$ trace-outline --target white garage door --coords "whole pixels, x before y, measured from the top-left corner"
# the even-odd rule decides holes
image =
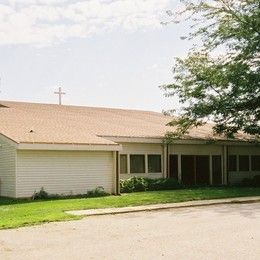
[[[113,192],[113,156],[112,152],[95,152],[73,151],[18,151],[17,158],[17,176],[16,197],[30,197],[35,191],[39,191],[43,187],[45,191],[54,194],[84,194],[88,191],[100,186],[104,187],[105,190],[110,193]]]

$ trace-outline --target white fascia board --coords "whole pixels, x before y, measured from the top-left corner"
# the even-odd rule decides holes
[[[253,146],[259,146],[260,144],[260,143],[256,143],[251,141],[241,140],[218,140],[210,139],[206,140],[200,139],[174,139],[170,145],[179,144],[198,144],[227,145],[232,145]],[[139,137],[125,137],[105,136],[99,136],[118,143],[160,143],[160,144],[164,143],[164,142],[163,138]]]
[[[259,142],[258,144],[253,142],[242,140],[216,140],[212,139],[206,140],[200,140],[192,139],[188,140],[188,139],[186,140],[175,140],[170,144],[197,144],[218,145],[237,145],[248,146],[252,146],[259,145]]]
[[[159,138],[141,137],[123,137],[105,136],[98,136],[104,138],[105,138],[111,141],[118,143],[163,143],[163,138]]]
[[[52,144],[32,143],[20,143],[17,148],[19,150],[56,150],[75,151],[120,151],[122,150],[122,146],[118,144],[114,145],[99,145],[89,144],[91,145],[83,144]]]
[[[211,140],[213,139],[205,140],[201,140],[191,139],[189,140],[175,140],[169,145],[180,144],[198,144],[215,145],[221,145],[234,146],[232,145],[239,146],[259,146],[260,144],[260,143],[257,143],[244,140]]]

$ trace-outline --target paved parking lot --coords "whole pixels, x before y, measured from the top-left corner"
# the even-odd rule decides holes
[[[250,204],[235,204],[179,209],[164,210],[153,212],[145,212],[114,215],[88,217],[78,221],[65,222],[45,224],[40,226],[22,228],[14,230],[6,230],[0,231],[0,259],[27,259],[100,259],[226,259],[260,259],[260,202]]]

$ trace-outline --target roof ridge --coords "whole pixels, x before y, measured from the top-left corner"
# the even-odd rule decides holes
[[[4,103],[24,104],[33,105],[39,105],[50,106],[68,108],[72,107],[77,108],[81,108],[100,109],[106,109],[120,111],[125,111],[140,112],[151,113],[163,115],[163,113],[161,112],[149,110],[136,109],[126,108],[116,108],[110,107],[94,106],[76,105],[62,105],[51,103],[33,102],[22,101],[18,101],[0,100],[0,105]]]

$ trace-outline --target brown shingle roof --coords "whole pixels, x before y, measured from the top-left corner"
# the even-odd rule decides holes
[[[174,129],[166,125],[172,118],[156,112],[133,110],[75,106],[62,106],[51,104],[44,104],[4,101],[0,101],[0,133],[8,137],[18,143],[37,143],[78,144],[116,144],[103,136],[159,138],[164,137],[165,133]],[[207,139],[214,138],[211,125],[208,124],[198,128],[192,129],[186,138],[203,139]]]

